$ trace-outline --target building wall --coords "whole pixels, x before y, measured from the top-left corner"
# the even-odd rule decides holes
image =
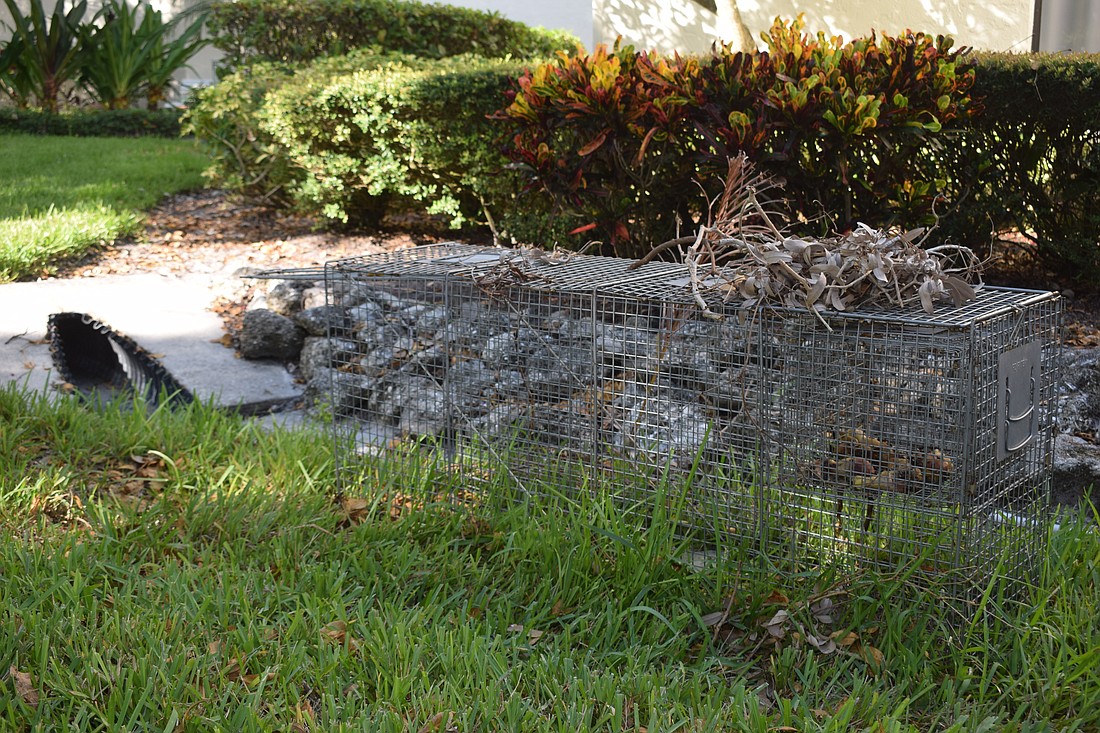
[[[638,49],[650,49],[668,53],[675,51],[700,52],[707,50],[722,33],[719,27],[719,16],[702,5],[690,0],[592,0],[596,42],[611,45],[619,38]]]
[[[613,44],[617,38],[640,49],[654,49],[666,52],[706,52],[717,39],[741,48],[763,45],[759,38],[776,17],[791,18],[803,12],[810,32],[822,31],[848,39],[875,31],[894,33],[909,29],[952,35],[958,44],[985,50],[1027,51],[1032,48],[1036,0],[907,0],[820,0],[810,5],[801,0],[559,0],[536,2],[529,0],[425,0],[429,2],[444,2],[495,12],[521,22],[572,31],[588,49],[596,43]],[[1100,50],[1100,0],[1043,0],[1042,49],[1046,50]],[[177,75],[187,84],[215,80],[215,64],[221,53],[207,47],[192,60],[192,68]],[[198,4],[204,0],[153,0],[153,5],[169,16]],[[0,3],[0,22],[11,20]],[[91,0],[89,14],[100,4]],[[29,0],[16,0],[26,10]],[[49,11],[54,1],[44,0]]]
[[[592,0],[544,0],[540,2],[533,2],[529,0],[423,0],[440,4],[444,3],[479,10],[496,12],[507,18],[535,26],[541,26],[553,29],[565,29],[576,35],[587,48],[592,48],[594,36]]]
[[[775,17],[792,18],[804,12],[809,30],[844,36],[846,40],[868,34],[872,29],[894,34],[907,29],[951,35],[957,43],[985,50],[1006,51],[1029,51],[1031,47],[1035,0],[986,0],[980,3],[967,0],[823,0],[812,3],[796,0],[730,0],[714,2],[691,0],[593,0],[597,42],[612,43],[618,34],[637,47],[703,52],[718,38],[743,48],[748,37],[757,46],[761,45],[760,34],[770,27]]]
[[[1039,50],[1055,52],[1069,50],[1096,53],[1100,52],[1100,0],[1042,0]]]

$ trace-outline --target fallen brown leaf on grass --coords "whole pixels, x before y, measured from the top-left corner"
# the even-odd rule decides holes
[[[883,652],[875,647],[868,644],[857,644],[852,647],[851,651],[854,655],[858,656],[871,667],[876,670],[881,669],[885,661]]]
[[[223,669],[223,673],[228,681],[239,681],[250,687],[256,685],[261,679],[261,675],[256,673],[248,673],[245,666],[246,660],[244,655],[240,655],[229,662]],[[275,677],[274,672],[268,672],[263,678],[270,681]]]
[[[790,602],[788,596],[782,592],[777,590],[773,590],[765,601],[766,604],[773,604],[783,606],[789,605]]]
[[[409,512],[423,507],[423,502],[416,501],[411,497],[399,493],[390,498],[389,504],[389,519],[396,520]]]
[[[432,716],[420,729],[418,733],[433,733],[441,730],[445,719],[447,719],[448,714],[441,711]]]
[[[362,523],[367,519],[372,502],[364,498],[342,497],[340,500],[340,510],[342,515],[341,519],[340,526],[345,527],[354,526]]]
[[[347,648],[350,653],[357,653],[360,647],[359,643],[349,631],[347,622],[339,620],[327,624],[320,632],[323,637],[336,644]]]
[[[39,694],[35,689],[29,673],[21,672],[13,665],[9,669],[9,673],[13,679],[16,695],[26,704],[31,707],[37,707],[39,703]]]
[[[762,624],[768,634],[777,639],[783,639],[786,634],[786,629],[789,619],[789,613],[783,609],[775,613],[770,619]]]
[[[832,612],[835,606],[831,598],[826,597],[810,605],[815,620],[819,623],[827,625],[833,622]]]
[[[839,630],[830,635],[830,637],[841,649],[846,649],[859,641],[859,636],[855,632]]]
[[[295,733],[307,733],[312,729],[315,719],[315,715],[312,704],[307,698],[299,702],[295,709],[295,721],[291,729]]]
[[[885,661],[883,652],[875,647],[862,641],[856,632],[836,631],[830,637],[842,651],[859,658],[876,670],[882,667]],[[867,634],[873,633],[878,629],[868,629]]]

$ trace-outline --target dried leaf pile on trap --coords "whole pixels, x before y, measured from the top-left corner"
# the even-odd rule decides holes
[[[970,249],[949,244],[927,249],[921,247],[926,236],[924,228],[893,235],[861,224],[848,235],[818,239],[787,236],[774,222],[775,214],[762,194],[779,186],[772,179],[752,171],[752,165],[742,156],[731,160],[724,193],[718,199],[711,225],[701,226],[696,235],[661,244],[638,265],[676,245],[689,269],[693,297],[706,316],[718,317],[707,305],[706,294],[720,293],[726,302],[737,297],[745,308],[766,304],[812,309],[815,313],[829,309],[840,311],[871,307],[906,307],[919,303],[925,312],[932,313],[938,301],[948,301],[957,307],[975,298],[980,284],[978,258]]]

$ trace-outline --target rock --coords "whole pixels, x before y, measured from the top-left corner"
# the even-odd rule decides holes
[[[638,371],[649,371],[654,365],[658,349],[655,337],[651,331],[628,327],[599,324],[596,330],[594,346],[597,360],[612,371],[623,369]]]
[[[513,404],[501,404],[492,408],[483,416],[474,418],[467,424],[463,423],[461,426],[467,437],[493,441],[508,440],[514,437],[518,424],[523,420],[523,409]]]
[[[311,336],[320,337],[327,336],[331,329],[342,329],[345,324],[345,315],[342,308],[326,305],[299,311],[293,317],[294,322],[301,327]]]
[[[305,337],[299,360],[299,367],[302,377],[308,381],[324,369],[334,368],[340,364],[347,364],[358,356],[357,343],[344,339],[331,339],[320,337]]]
[[[334,290],[333,297],[340,305],[351,307],[358,305],[370,299],[373,294],[377,292],[375,287],[364,282],[353,281],[345,278],[339,278],[334,283]]]
[[[1063,383],[1059,401],[1058,431],[1064,433],[1075,433],[1082,432],[1100,435],[1100,348],[1072,349],[1063,350],[1062,369]]]
[[[688,392],[703,393],[713,388],[717,380],[717,373],[713,362],[702,345],[688,341],[675,341],[667,350],[666,356],[660,362],[661,373],[667,375],[670,385],[674,388]]]
[[[448,313],[446,309],[441,307],[432,307],[418,313],[413,324],[413,329],[417,336],[424,338],[434,336],[447,323],[448,317]]]
[[[537,443],[540,447],[551,446],[568,449],[581,454],[587,454],[594,448],[595,426],[592,417],[581,412],[582,405],[568,404],[562,406],[532,405],[525,416],[522,430],[517,436],[519,440]]]
[[[529,359],[538,352],[545,352],[548,335],[531,328],[519,328],[494,335],[485,342],[482,352],[482,359],[493,369],[510,368],[522,368],[528,365]]]
[[[435,386],[415,391],[403,405],[397,427],[403,436],[432,436],[441,433],[448,423],[447,399],[444,391]]]
[[[493,386],[494,393],[501,397],[509,399],[526,399],[529,390],[523,374],[518,371],[509,369],[497,371],[497,378]]]
[[[442,383],[448,375],[449,367],[449,361],[446,349],[438,344],[433,344],[413,351],[408,363],[409,370],[414,373],[431,377]]]
[[[372,301],[365,301],[352,306],[347,309],[347,315],[350,322],[354,328],[362,328],[369,325],[375,325],[384,321],[384,310],[382,306]]]
[[[514,404],[497,405],[483,416],[470,421],[469,425],[476,436],[497,443],[503,443],[519,452],[517,459],[522,462],[530,459],[530,443],[542,449],[549,447],[567,448],[581,452],[590,451],[594,440],[594,426],[591,416],[581,414],[568,405],[562,408],[545,405],[530,405],[525,408]]]
[[[429,378],[397,372],[375,387],[368,406],[371,412],[384,422],[397,425],[404,433],[420,435],[431,435],[440,431],[447,421],[446,395],[437,383]]]
[[[485,413],[495,393],[493,389],[497,376],[478,358],[457,361],[448,371],[444,385],[449,399],[449,409],[453,410],[461,417],[481,416]]]
[[[646,401],[640,401],[632,407],[626,417],[620,436],[622,446],[629,454],[644,458],[648,461],[658,461],[662,463],[671,458],[678,464],[690,464],[703,447],[707,439],[710,423],[699,407],[693,404],[666,403],[655,406]]]
[[[320,286],[314,285],[305,289],[302,293],[301,309],[310,309],[326,305],[327,303],[326,291],[323,284]]]
[[[366,352],[379,348],[393,346],[399,341],[411,338],[407,328],[399,322],[374,321],[364,324],[355,330],[354,337],[361,345],[361,349]]]
[[[370,288],[370,294],[366,297],[388,310],[395,311],[403,310],[411,305],[417,304],[415,302],[406,300],[388,291],[376,288]]]
[[[305,334],[304,330],[288,318],[267,309],[248,310],[244,315],[240,339],[240,352],[243,357],[249,359],[258,359],[269,358],[290,361],[296,360],[302,348]]]
[[[481,353],[481,358],[493,368],[497,369],[509,363],[514,357],[514,336],[509,333],[502,333],[490,337],[485,343]]]
[[[223,279],[219,278],[212,282],[212,293],[215,298],[222,298],[234,302],[241,302],[247,300],[255,288],[257,280],[251,280],[251,276],[261,273],[263,269],[253,266],[239,266],[231,270],[231,276]],[[227,263],[227,269],[233,266]]]
[[[1073,435],[1061,434],[1055,438],[1051,500],[1052,504],[1059,506],[1072,506],[1080,504],[1083,499],[1097,497],[1094,487],[1100,484],[1100,446]]]
[[[1062,353],[1062,384],[1058,394],[1057,434],[1055,438],[1051,500],[1055,506],[1076,506],[1084,499],[1097,494],[1091,488],[1100,484],[1100,445],[1081,436],[1100,437],[1100,348],[1065,348]]]
[[[372,384],[370,379],[365,376],[329,368],[319,367],[314,372],[305,389],[305,396],[312,404],[324,411],[329,411],[337,417],[350,417],[360,420],[366,418],[365,407],[372,393]]]
[[[393,369],[398,360],[392,346],[381,346],[362,356],[359,362],[365,374],[372,377],[378,377],[382,376]]]
[[[526,384],[529,390],[528,399],[537,402],[558,402],[576,395],[587,385],[591,383],[591,376],[589,372],[572,369],[564,363],[559,370],[545,369],[536,369],[528,371],[526,375]]]
[[[301,283],[288,281],[281,281],[275,283],[267,292],[265,298],[268,309],[280,315],[291,317],[302,309],[303,297],[303,288]]]

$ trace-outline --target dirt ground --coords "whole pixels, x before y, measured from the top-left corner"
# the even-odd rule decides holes
[[[330,260],[408,247],[441,240],[437,237],[400,231],[361,233],[320,232],[312,219],[274,208],[239,201],[219,190],[202,190],[168,197],[147,214],[143,232],[136,237],[124,239],[63,268],[58,277],[89,277],[136,272],[155,272],[165,274],[220,273],[227,269],[248,267],[263,269],[320,266]]]

